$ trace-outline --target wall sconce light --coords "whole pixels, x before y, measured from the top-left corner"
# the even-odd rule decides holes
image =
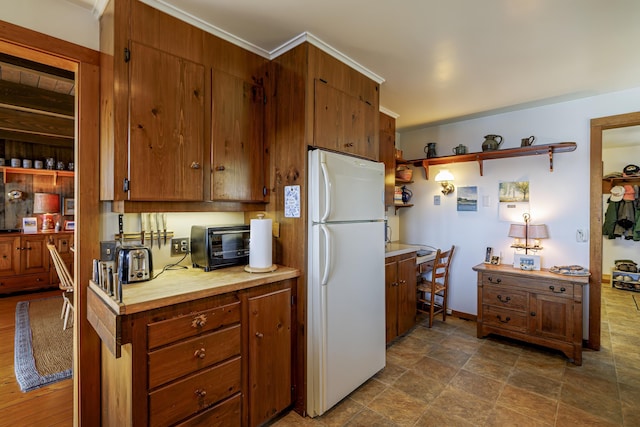
[[[530,215],[526,213],[523,216],[525,224],[510,224],[509,237],[515,238],[515,242],[510,247],[520,250],[524,249],[527,255],[529,250],[535,252],[542,249],[540,245],[540,239],[548,238],[548,235],[546,225],[542,224],[529,224],[530,220]],[[533,245],[529,245],[529,239],[533,239]],[[524,244],[520,241],[524,238]]]
[[[436,182],[440,182],[442,186],[442,193],[445,195],[452,193],[455,189],[454,185],[450,181],[454,181],[454,176],[447,169],[443,169],[436,175],[435,180]]]

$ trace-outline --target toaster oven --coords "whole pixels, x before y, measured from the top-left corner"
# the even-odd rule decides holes
[[[193,267],[204,268],[205,271],[236,265],[244,265],[249,263],[249,249],[250,225],[208,226],[193,225],[191,229],[191,256]]]

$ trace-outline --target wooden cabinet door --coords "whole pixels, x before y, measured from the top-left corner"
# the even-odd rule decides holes
[[[20,255],[22,251],[20,249],[21,242],[19,236],[10,236],[6,237],[0,237],[0,277],[9,276],[13,276],[19,274],[20,268]]]
[[[212,71],[212,120],[211,199],[218,201],[237,201],[260,202],[264,201],[265,193],[264,144],[263,128],[264,122],[264,90],[261,86],[247,82],[239,78],[217,70]]]
[[[385,295],[386,337],[387,344],[397,336],[398,324],[398,263],[395,261],[385,263]]]
[[[287,407],[291,402],[292,366],[291,305],[291,288],[281,290],[249,298],[248,302],[249,322],[248,326],[249,342],[248,350],[249,366],[248,378],[249,384],[249,426],[256,426],[267,420]]]
[[[573,301],[569,298],[564,298],[551,295],[537,294],[530,294],[529,299],[529,307],[530,311],[529,315],[529,330],[531,334],[546,338],[556,339],[569,342],[573,341]],[[581,317],[582,313],[575,313]]]
[[[315,80],[314,107],[314,138],[313,145],[317,147],[344,152],[344,129],[345,123],[344,118],[345,114],[344,110],[343,99],[341,92],[320,80]]]
[[[139,201],[203,201],[203,176],[205,75],[204,66],[132,41],[130,68],[130,131],[128,160],[129,199]]]
[[[24,274],[37,273],[49,271],[50,257],[49,252],[46,246],[46,238],[42,235],[25,236],[27,235],[21,237],[21,273]]]
[[[398,335],[402,335],[415,325],[417,301],[416,288],[416,259],[413,257],[398,261]]]

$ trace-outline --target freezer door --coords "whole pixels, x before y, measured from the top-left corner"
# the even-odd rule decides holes
[[[318,224],[310,227],[310,244],[307,299],[308,303],[308,411],[311,416],[321,415],[383,368],[385,363],[384,242],[376,237],[383,233],[383,222],[367,222],[362,223]]]
[[[326,151],[320,150],[311,150],[309,154],[309,204],[310,220],[317,223],[324,222],[379,220],[384,219],[384,164]]]

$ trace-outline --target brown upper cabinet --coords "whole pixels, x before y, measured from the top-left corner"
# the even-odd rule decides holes
[[[379,140],[380,154],[379,160],[385,163],[385,206],[394,206],[395,176],[396,162],[395,155],[395,118],[379,112],[380,116],[379,120],[380,126]]]
[[[208,210],[222,207],[200,203],[191,206],[188,202],[250,202],[265,203],[266,195],[264,131],[265,87],[268,60],[231,44],[136,0],[111,0],[101,18],[101,199],[129,202],[163,202],[163,206],[150,204],[141,209],[184,210]],[[243,210],[241,205],[235,205],[233,210]],[[186,202],[172,205],[166,202]]]

